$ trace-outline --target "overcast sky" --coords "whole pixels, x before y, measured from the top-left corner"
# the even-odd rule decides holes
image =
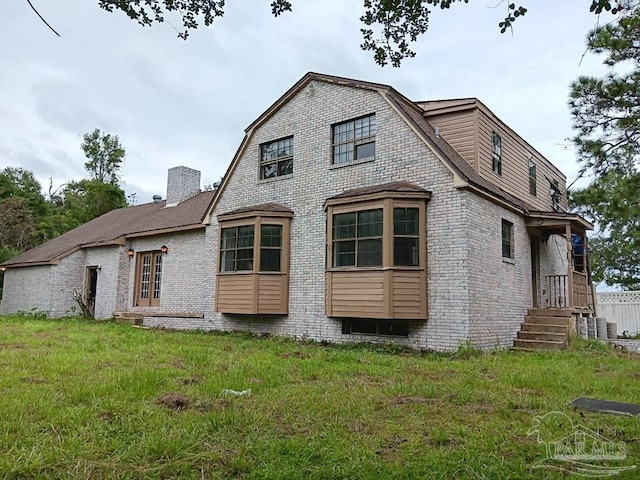
[[[4,1],[0,18],[0,169],[9,166],[31,168],[46,189],[51,176],[55,186],[85,176],[81,147],[82,135],[96,128],[119,136],[127,155],[122,175],[127,193],[137,192],[137,203],[149,202],[154,193],[166,194],[166,169],[180,164],[201,170],[204,185],[221,178],[243,137],[244,129],[304,74],[311,71],[388,84],[413,100],[477,97],[564,172],[571,183],[578,171],[573,151],[566,140],[572,133],[567,103],[570,82],[580,75],[602,74],[601,58],[585,53],[584,37],[599,19],[588,12],[589,0],[521,0],[530,11],[516,22],[514,34],[500,34],[497,24],[505,15],[505,4],[492,8],[500,0],[475,0],[469,5],[460,4],[447,11],[434,10],[429,31],[414,47],[418,57],[405,61],[400,69],[375,65],[370,53],[360,51],[362,0],[292,0],[294,11],[273,19],[268,0],[229,0],[225,16],[208,28],[192,32],[188,41],[178,39],[169,23],[143,28],[120,12],[110,14],[98,8],[97,0],[31,1],[62,37],[58,39],[33,13],[25,0]]]

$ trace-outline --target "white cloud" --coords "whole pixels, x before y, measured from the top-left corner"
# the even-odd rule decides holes
[[[480,4],[456,5],[449,11],[433,11],[429,32],[415,47],[418,57],[408,61],[399,69],[376,67],[369,52],[359,50],[361,2],[338,0],[294,0],[294,12],[271,18],[269,1],[228,2],[227,13],[210,28],[198,30],[186,42],[177,38],[175,30],[168,24],[143,29],[120,12],[110,14],[99,9],[96,1],[70,0],[63,2],[36,2],[36,7],[63,37],[57,39],[23,2],[8,2],[0,21],[0,168],[7,165],[30,167],[44,184],[50,176],[58,183],[83,176],[82,134],[97,128],[119,135],[128,155],[122,174],[129,193],[136,190],[139,202],[149,201],[153,193],[164,193],[168,167],[184,164],[202,170],[204,184],[216,181],[225,171],[248,125],[308,70],[390,84],[413,100],[476,96],[573,179],[577,170],[572,150],[567,148],[564,139],[572,135],[567,103],[568,84],[579,75],[602,72],[599,59],[589,55],[583,59],[585,34],[596,20],[584,2],[559,2],[552,0],[531,0],[527,15],[516,22],[514,34],[499,35],[497,24],[505,12]]]

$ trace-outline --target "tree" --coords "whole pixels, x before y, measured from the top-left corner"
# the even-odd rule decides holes
[[[449,9],[453,3],[469,3],[469,0],[364,0],[364,13],[360,19],[365,27],[360,29],[363,36],[362,50],[373,52],[374,60],[381,66],[391,63],[395,67],[399,67],[403,59],[414,57],[416,53],[408,47],[427,31],[430,11],[429,6]],[[216,19],[224,15],[225,0],[98,0],[99,7],[109,12],[120,10],[143,26],[149,26],[155,23],[163,23],[168,16],[174,14],[180,16],[184,30],[178,32],[178,37],[187,40],[190,31],[198,28],[201,23],[209,27]],[[497,24],[502,33],[510,29],[517,18],[522,16],[528,11],[524,6],[502,0],[498,3],[506,6],[506,17]],[[597,14],[607,10],[615,14],[622,8],[626,8],[630,0],[584,0],[590,2],[590,10]],[[274,17],[292,11],[292,3],[287,0],[274,0],[270,4]]]
[[[65,186],[63,203],[64,207],[63,222],[63,227],[65,231],[69,230],[85,223],[114,209],[126,207],[127,203],[126,197],[124,192],[117,184],[107,183],[94,179],[84,179],[76,182],[72,181]]]
[[[590,33],[587,39],[588,50],[605,55],[604,62],[611,69],[604,78],[581,77],[573,83],[569,103],[577,134],[573,140],[576,146],[582,174],[591,174],[595,177],[589,186],[571,193],[572,205],[587,218],[598,224],[598,230],[592,240],[592,260],[595,280],[629,289],[640,288],[640,6],[628,3],[625,13],[615,23],[598,28]]]
[[[97,128],[92,132],[84,135],[81,147],[88,159],[85,163],[85,168],[94,180],[103,183],[119,184],[119,169],[125,157],[125,150],[120,144],[118,135],[113,136],[109,134],[104,134]]]

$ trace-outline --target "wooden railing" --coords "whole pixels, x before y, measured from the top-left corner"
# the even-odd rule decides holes
[[[548,289],[548,306],[551,308],[565,308],[569,307],[568,287],[569,287],[568,275],[551,275],[546,277]],[[582,272],[572,271],[572,278],[571,307],[578,308],[588,308],[588,287],[587,274]]]
[[[574,271],[572,272],[573,300],[573,307],[580,308],[588,308],[588,287],[587,274],[582,272]]]
[[[546,277],[548,288],[548,307],[553,308],[564,308],[568,307],[567,291],[568,287],[568,275],[551,275]]]

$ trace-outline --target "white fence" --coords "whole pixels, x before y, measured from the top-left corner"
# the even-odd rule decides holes
[[[631,335],[635,335],[640,334],[640,291],[627,291],[623,292],[597,292],[597,313],[599,317],[606,317],[607,321],[616,323],[618,336],[624,333]]]

